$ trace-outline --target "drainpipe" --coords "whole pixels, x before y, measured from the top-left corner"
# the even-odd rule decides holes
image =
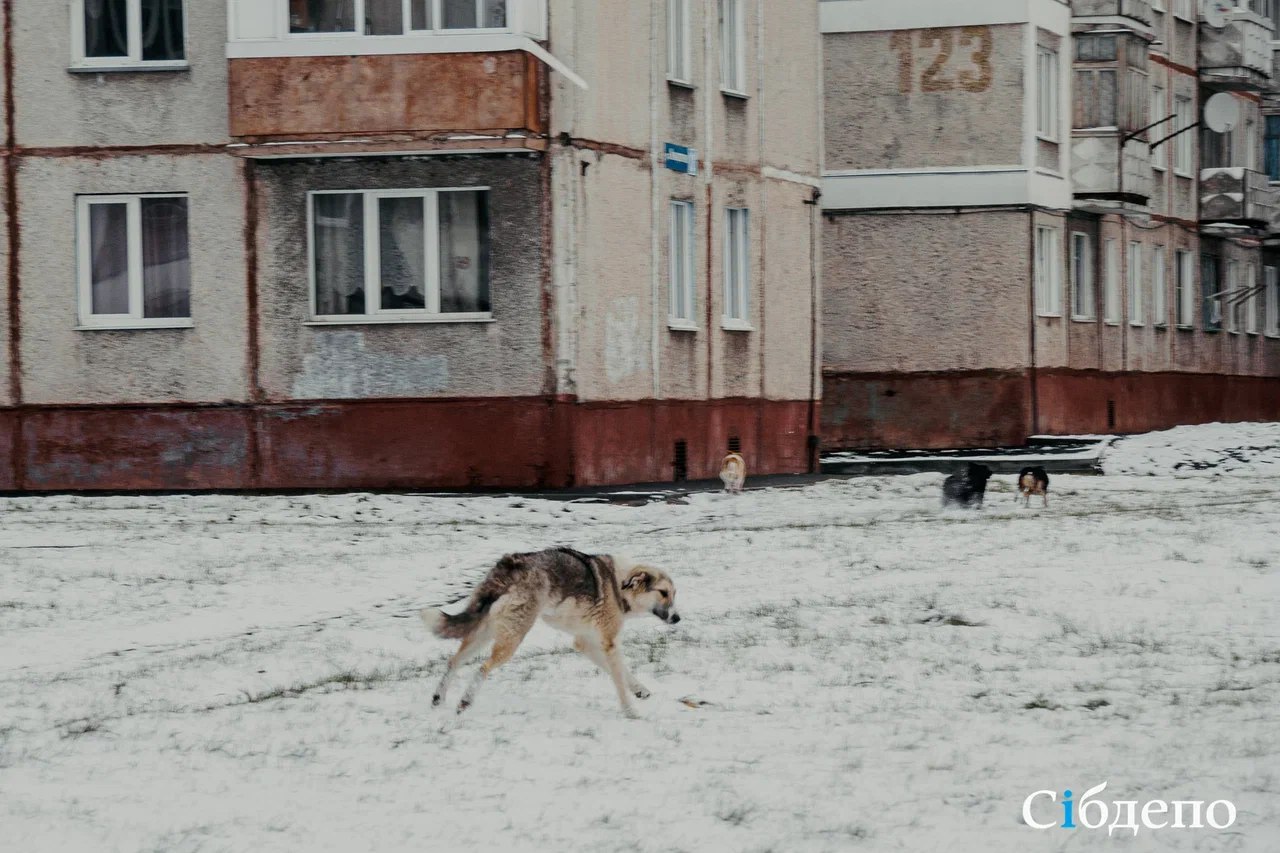
[[[816,189],[813,193],[810,229],[810,276],[811,280],[810,307],[811,317],[810,340],[810,380],[807,419],[807,429],[808,473],[813,474],[819,472],[819,450],[820,440],[817,419],[817,400],[820,364],[818,351],[820,330],[819,320],[820,300],[820,284],[818,246],[818,231],[821,222],[819,204],[821,191]]]
[[[1035,296],[1036,231],[1035,208],[1031,208],[1029,220],[1029,280],[1032,286],[1028,289],[1029,321],[1029,367],[1028,380],[1030,400],[1030,423],[1032,436],[1039,433],[1038,408],[1037,346]]]

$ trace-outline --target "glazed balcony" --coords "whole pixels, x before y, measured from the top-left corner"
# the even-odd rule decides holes
[[[1149,28],[1152,23],[1152,9],[1150,0],[1075,0],[1072,5],[1072,19],[1091,18],[1104,18],[1113,23],[1116,18],[1128,19]]]
[[[1226,14],[1226,23],[1221,29],[1202,19],[1199,28],[1199,75],[1201,83],[1225,90],[1264,91],[1270,87],[1272,70],[1272,28],[1267,18],[1241,5]]]
[[[229,0],[229,134],[250,153],[311,148],[328,151],[459,149],[533,147],[546,132],[548,66],[581,84],[580,80],[537,43],[545,38],[546,0],[382,0]]]
[[[1239,167],[1202,169],[1200,173],[1200,219],[1202,224],[1219,223],[1274,229],[1280,226],[1280,187],[1272,187],[1265,173]]]

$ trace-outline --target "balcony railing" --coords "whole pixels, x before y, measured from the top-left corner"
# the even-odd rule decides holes
[[[1090,208],[1143,207],[1147,204],[1153,190],[1150,154],[1146,142],[1139,139],[1131,139],[1122,145],[1123,133],[1115,130],[1078,130],[1073,133],[1072,146],[1072,183],[1077,206]]]
[[[1269,87],[1272,73],[1271,26],[1267,19],[1246,8],[1237,8],[1228,14],[1225,26],[1218,28],[1203,20],[1199,29],[1199,75],[1202,82],[1226,89],[1261,91]]]
[[[1225,223],[1274,228],[1280,224],[1280,188],[1272,187],[1265,173],[1240,167],[1202,169],[1200,175],[1201,198],[1200,203],[1200,218],[1202,223]]]

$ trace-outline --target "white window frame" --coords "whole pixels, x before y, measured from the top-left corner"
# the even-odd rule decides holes
[[[141,217],[141,200],[147,198],[182,198],[187,200],[190,213],[190,196],[186,193],[147,193],[114,195],[81,195],[76,197],[77,283],[78,329],[172,329],[193,327],[192,317],[145,318],[144,313],[143,256]],[[125,314],[94,314],[92,310],[92,252],[90,226],[90,209],[93,205],[126,204],[127,257],[129,285],[129,312]],[[193,282],[188,279],[189,298]],[[188,253],[190,250],[190,230],[188,236]]]
[[[1244,300],[1244,333],[1252,335],[1257,335],[1259,331],[1258,326],[1257,298],[1258,294],[1257,266],[1253,263],[1248,263],[1246,267],[1246,274],[1245,289],[1248,295]]]
[[[1187,131],[1176,136],[1168,144],[1174,144],[1174,173],[1180,177],[1192,178],[1194,133]],[[1192,98],[1174,94],[1174,131],[1179,131],[1189,127],[1195,120]]]
[[[1175,251],[1176,265],[1175,278],[1175,325],[1182,329],[1194,329],[1194,312],[1196,296],[1195,263],[1195,253],[1189,250],[1181,249]]]
[[[1144,306],[1142,296],[1143,286],[1142,267],[1143,245],[1137,241],[1129,241],[1126,268],[1126,285],[1128,301],[1128,321],[1131,326],[1145,326]]]
[[[289,0],[278,0],[282,19],[279,32],[289,39],[370,38],[394,38],[402,36],[430,34],[496,34],[513,32],[511,0],[506,9],[507,25],[503,27],[446,28],[436,25],[426,29],[413,29],[412,24],[412,0],[402,0],[403,32],[376,35],[363,33],[363,24],[360,30],[311,33],[292,33],[289,18]],[[443,22],[443,0],[428,0],[431,4],[431,21],[433,25]],[[356,21],[363,22],[367,20],[365,13],[365,0],[354,0],[354,16]],[[485,0],[475,0],[477,19],[481,21]]]
[[[690,18],[690,5],[694,0],[667,0],[667,81],[687,87],[694,88],[693,77],[692,36]]]
[[[1070,273],[1072,292],[1072,319],[1078,321],[1091,321],[1095,319],[1096,301],[1092,236],[1084,232],[1071,232],[1069,260],[1071,269]],[[1077,252],[1077,246],[1082,247],[1082,251]]]
[[[746,58],[747,46],[746,31],[745,0],[718,0],[721,90],[723,94],[744,98],[749,97],[746,88]],[[727,48],[731,42],[733,46],[732,52]],[[732,22],[733,32],[728,31]]]
[[[1060,76],[1058,51],[1043,45],[1037,45],[1037,59],[1036,134],[1038,138],[1057,143],[1060,137],[1059,96],[1059,86]]]
[[[722,328],[732,331],[753,331],[751,324],[751,274],[750,211],[746,208],[725,208],[724,271],[724,303],[722,317]],[[735,299],[742,308],[736,316],[730,312]],[[730,263],[730,259],[736,259],[736,268],[739,273],[736,280],[733,274],[735,266]]]
[[[1153,83],[1151,97],[1150,121],[1154,122],[1167,117],[1163,113],[1166,108],[1165,87]],[[1156,150],[1151,156],[1151,164],[1153,169],[1163,172],[1167,170],[1170,160],[1171,143],[1166,143]]]
[[[1264,266],[1264,334],[1268,337],[1280,337],[1280,278],[1276,266]]]
[[[1037,314],[1042,317],[1058,317],[1062,315],[1061,259],[1059,249],[1059,230],[1049,226],[1036,226],[1035,260],[1035,299]]]
[[[1119,261],[1118,240],[1114,238],[1109,238],[1104,241],[1104,273],[1103,316],[1104,322],[1110,325],[1117,325],[1122,321],[1119,279]]]
[[[184,0],[181,5],[183,18],[183,58],[178,60],[142,60],[142,23],[141,0],[127,0],[127,43],[128,55],[123,57],[86,57],[85,5],[84,0],[71,0],[71,44],[72,50],[71,69],[75,71],[106,71],[123,69],[134,70],[179,70],[189,68],[190,43],[188,3]]]
[[[1152,249],[1151,302],[1152,323],[1155,328],[1164,329],[1168,327],[1167,277],[1166,248],[1162,245],[1154,245]]]
[[[669,205],[669,241],[668,245],[669,265],[668,285],[669,289],[669,329],[681,331],[697,331],[695,290],[696,226],[696,211],[694,202],[672,199]],[[677,242],[679,230],[683,230],[685,252],[682,258],[677,251]]]
[[[1240,261],[1233,259],[1226,259],[1226,282],[1223,293],[1217,299],[1220,314],[1224,315],[1221,324],[1224,330],[1232,334],[1238,334],[1241,330],[1237,321],[1237,311],[1238,305],[1233,299],[1239,286],[1239,273]]]
[[[374,190],[354,188],[350,189],[309,191],[307,195],[307,231],[309,298],[309,325],[345,325],[391,323],[480,323],[494,321],[492,312],[460,312],[444,313],[440,312],[439,196],[450,192],[490,192],[489,186]],[[323,195],[361,195],[364,207],[363,226],[365,314],[318,314],[315,244],[315,197]],[[425,307],[421,309],[382,309],[380,302],[381,286],[370,286],[381,282],[380,215],[378,201],[387,198],[424,198],[424,225]],[[490,300],[492,305],[492,277],[490,281]],[[490,248],[494,247],[490,227]],[[428,197],[435,203],[426,203]]]

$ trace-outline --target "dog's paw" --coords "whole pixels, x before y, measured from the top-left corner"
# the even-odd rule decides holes
[[[651,691],[642,685],[638,684],[632,686],[632,691],[635,696],[640,699],[648,699],[651,695]]]

